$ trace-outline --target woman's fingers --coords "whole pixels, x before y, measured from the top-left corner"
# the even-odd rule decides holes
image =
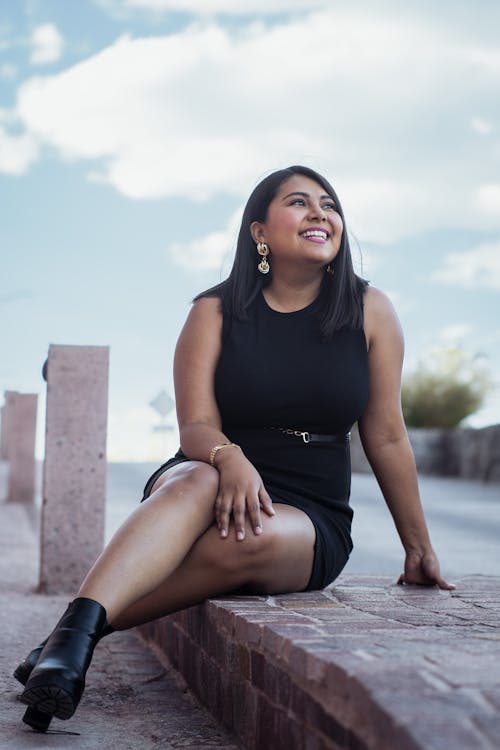
[[[425,572],[430,584],[436,584],[440,589],[447,590],[452,590],[456,588],[455,585],[447,582],[442,578],[440,572],[430,573]]]
[[[245,537],[245,511],[246,509],[245,496],[240,494],[235,498],[233,506],[233,515],[236,537],[237,541],[242,541]]]
[[[437,578],[436,583],[440,589],[447,590],[452,590],[456,589],[456,585],[445,581],[445,580],[441,578]]]
[[[424,579],[419,577],[420,578],[407,577],[403,574],[401,574],[398,579],[397,584],[400,585],[404,584],[409,585],[413,585],[428,586],[437,585],[440,589],[445,590],[455,590],[457,585],[449,583],[440,577],[434,579],[428,578]]]
[[[272,500],[262,484],[259,490],[259,498],[262,509],[267,515],[272,516],[276,515],[274,510]]]
[[[435,585],[444,590],[453,590],[457,587],[454,584],[446,582],[442,577],[440,571],[440,567],[436,557],[434,555],[425,557],[417,562],[413,559],[409,564],[408,560],[405,565],[405,572],[401,574],[398,580],[397,584],[408,584],[428,586]]]
[[[227,538],[229,531],[230,520],[232,515],[237,540],[242,541],[245,537],[246,517],[247,513],[254,533],[259,536],[263,530],[261,511],[265,512],[268,516],[275,516],[275,511],[270,497],[262,484],[257,492],[251,488],[246,490],[234,488],[230,491],[222,487],[215,501],[214,512],[216,523],[222,538]]]
[[[258,495],[253,500],[249,499],[247,501],[247,508],[250,521],[254,534],[258,535],[262,533],[261,510]]]
[[[440,589],[447,590],[452,590],[456,588],[454,584],[447,583],[441,576],[440,567],[437,557],[433,556],[430,558],[424,558],[422,565],[424,575],[428,578],[430,582],[436,584]]]
[[[228,533],[230,515],[232,508],[232,502],[227,496],[219,494],[216,499],[215,506],[215,516],[217,525],[222,538],[227,537]]]

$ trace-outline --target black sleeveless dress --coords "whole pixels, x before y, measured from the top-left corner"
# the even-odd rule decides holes
[[[273,502],[292,505],[304,511],[314,523],[316,535],[313,569],[307,590],[323,588],[335,579],[346,563],[352,548],[350,531],[353,512],[349,505],[351,473],[349,443],[345,438],[354,422],[362,415],[368,399],[368,369],[366,343],[363,330],[341,329],[329,342],[323,339],[315,312],[316,302],[301,310],[288,313],[277,312],[268,306],[263,295],[259,294],[249,310],[248,320],[230,319],[224,315],[222,351],[215,372],[215,395],[222,419],[222,431],[232,441],[240,445],[246,456],[258,470]],[[188,460],[180,450],[176,456],[161,466],[146,483],[143,500],[148,496],[156,479],[173,465]],[[301,436],[288,434],[284,429],[339,437],[329,442],[305,442]]]

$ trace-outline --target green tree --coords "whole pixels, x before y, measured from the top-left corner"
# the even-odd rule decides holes
[[[458,426],[464,419],[477,411],[482,405],[486,396],[491,390],[493,386],[491,377],[481,361],[481,356],[467,354],[457,347],[432,351],[425,362],[420,362],[413,372],[404,379],[402,390],[402,405],[406,424],[410,427],[427,427],[450,428]]]

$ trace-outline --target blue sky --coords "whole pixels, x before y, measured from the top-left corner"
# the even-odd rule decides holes
[[[269,171],[293,163],[305,163],[325,174],[339,190],[350,231],[360,244],[364,274],[392,297],[405,330],[408,368],[437,348],[458,343],[468,354],[480,353],[495,378],[500,368],[500,63],[500,5],[493,0],[425,2],[291,0],[0,0],[0,388],[40,393],[39,455],[43,449],[43,384],[39,374],[49,343],[111,345],[109,458],[133,460],[157,459],[172,449],[176,436],[151,431],[158,419],[148,403],[163,388],[172,393],[171,361],[176,338],[194,294],[223,278],[230,264],[240,210],[251,188]],[[500,421],[500,396],[497,390],[470,423],[477,426]]]

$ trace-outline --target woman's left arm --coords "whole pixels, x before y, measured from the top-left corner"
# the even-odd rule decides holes
[[[371,286],[365,293],[365,332],[368,348],[369,374],[369,399],[367,407],[358,423],[361,440],[367,457],[374,472],[394,521],[406,554],[404,573],[400,576],[399,583],[411,583],[429,585],[436,584],[443,589],[454,589],[454,585],[446,582],[441,576],[439,563],[431,543],[420,498],[415,462],[404,421],[401,406],[401,376],[404,348],[402,331],[394,309],[387,296]]]

